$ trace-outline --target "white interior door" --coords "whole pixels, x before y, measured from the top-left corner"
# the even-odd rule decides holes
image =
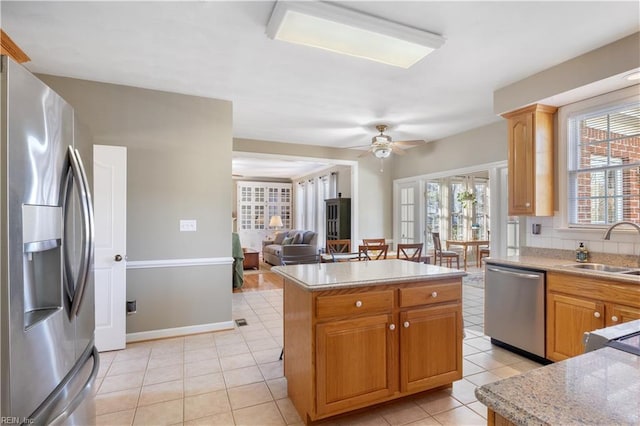
[[[94,145],[94,203],[95,225],[95,303],[96,321],[95,344],[99,351],[123,349],[126,343],[126,179],[126,170],[127,152],[125,147]]]

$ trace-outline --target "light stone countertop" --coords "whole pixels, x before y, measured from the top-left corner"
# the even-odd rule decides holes
[[[604,272],[577,268],[571,265],[580,265],[576,261],[556,258],[536,256],[509,256],[507,257],[491,257],[483,259],[486,264],[493,264],[499,266],[509,266],[544,271],[550,271],[566,273],[583,276],[618,281],[628,283],[640,284],[640,275],[627,275],[619,273]],[[638,269],[633,266],[628,269]]]
[[[393,259],[385,260],[359,261],[280,266],[272,267],[272,271],[310,291],[340,288],[348,288],[372,285],[460,277],[468,275],[464,271],[434,265]]]
[[[615,424],[636,425],[640,423],[640,356],[624,352],[613,348],[606,347],[579,356],[476,388],[475,393],[479,401],[512,422],[519,425],[560,425],[583,424],[611,425]]]

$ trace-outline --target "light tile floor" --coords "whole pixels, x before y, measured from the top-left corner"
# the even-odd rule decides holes
[[[102,353],[99,377],[96,384],[96,423],[102,425],[296,425],[302,423],[287,395],[282,361],[278,360],[282,344],[282,289],[233,294],[233,318],[246,318],[248,325],[233,330],[127,345],[126,350]],[[466,338],[463,343],[463,379],[454,383],[450,389],[425,394],[324,422],[324,425],[486,425],[486,408],[475,399],[474,389],[478,386],[536,368],[538,364],[494,346],[483,333],[483,292],[482,288],[465,285],[463,291]]]

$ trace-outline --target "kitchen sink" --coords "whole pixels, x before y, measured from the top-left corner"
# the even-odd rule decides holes
[[[623,273],[634,273],[639,271],[633,271],[626,267],[613,266],[604,264],[592,263],[579,263],[575,264],[566,265],[564,266],[580,269],[590,270],[602,272]]]

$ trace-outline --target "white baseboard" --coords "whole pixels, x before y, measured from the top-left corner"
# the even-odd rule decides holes
[[[232,329],[234,328],[234,321],[226,321],[222,322],[205,324],[190,326],[172,328],[132,333],[127,333],[126,338],[127,343],[173,337],[177,337],[214,331],[218,331]]]

